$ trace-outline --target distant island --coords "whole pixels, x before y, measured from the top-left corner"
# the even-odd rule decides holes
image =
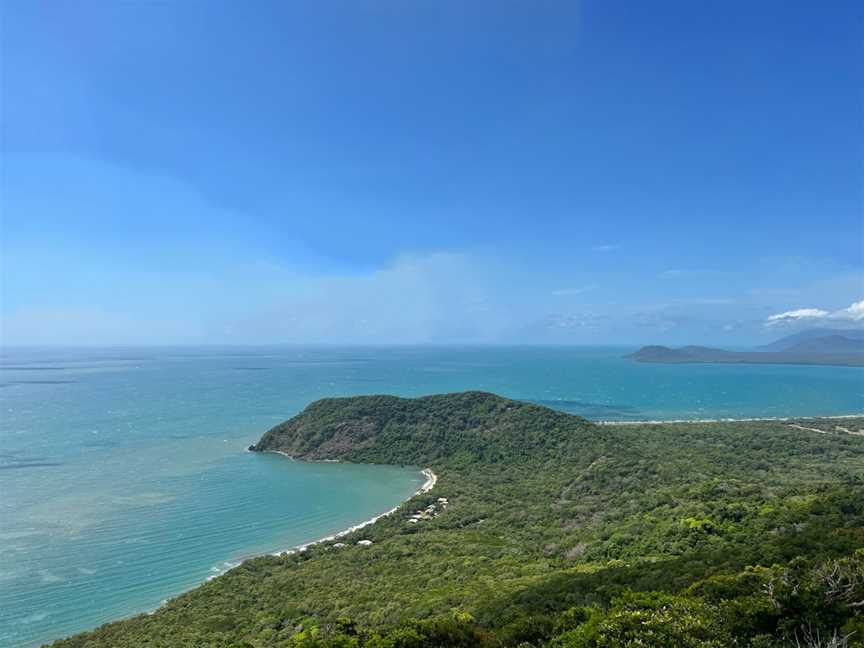
[[[625,357],[639,362],[676,364],[681,363],[742,363],[765,364],[798,364],[852,366],[864,366],[864,331],[851,330],[814,329],[785,337],[752,351],[734,351],[694,345],[677,348],[657,345],[646,346]]]
[[[197,646],[232,648],[511,648],[720,647],[858,646],[862,643],[816,643],[815,638],[859,637],[864,631],[864,418],[614,425],[599,425],[565,413],[479,391],[410,399],[382,396],[323,399],[264,434],[252,452],[278,452],[296,459],[413,465],[431,470],[428,488],[373,523],[295,551],[251,559],[156,610],[54,643],[55,648],[111,648]]]

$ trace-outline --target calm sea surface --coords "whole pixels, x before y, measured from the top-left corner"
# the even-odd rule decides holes
[[[304,349],[296,348],[216,349],[4,350],[0,364],[0,646],[31,646],[126,615],[148,610],[252,554],[283,549],[335,532],[392,507],[415,491],[424,481],[416,468],[298,463],[275,455],[261,456],[243,451],[267,429],[323,396],[386,393],[409,396],[477,388],[544,404],[595,419],[660,419],[844,414],[864,412],[864,369],[833,367],[734,365],[649,365],[621,359],[627,348],[461,348],[385,349]]]

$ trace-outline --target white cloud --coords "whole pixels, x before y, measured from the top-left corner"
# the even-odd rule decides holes
[[[311,276],[288,271],[277,273],[269,281],[280,280],[282,294],[268,303],[259,305],[213,334],[238,342],[255,339],[295,343],[391,343],[409,344],[425,342],[495,340],[512,327],[512,317],[501,312],[506,305],[506,293],[496,285],[496,263],[492,260],[460,253],[439,252],[428,254],[402,255],[388,265],[368,274]]]
[[[846,319],[854,321],[859,321],[864,320],[864,300],[861,300],[852,304],[846,308],[831,314],[831,319]]]
[[[803,308],[789,311],[769,316],[765,322],[767,326],[771,326],[796,322],[832,320],[839,321],[851,321],[855,322],[864,320],[864,300],[850,304],[849,307],[831,312],[817,308]]]
[[[829,316],[828,312],[820,309],[812,308],[803,308],[769,316],[766,322],[770,325],[787,322],[811,319],[819,319]]]

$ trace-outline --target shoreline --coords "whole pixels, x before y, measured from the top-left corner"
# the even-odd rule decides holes
[[[614,426],[619,425],[648,425],[708,423],[760,422],[783,422],[820,419],[831,420],[838,420],[860,418],[864,418],[864,413],[859,414],[808,416],[764,417],[728,418],[689,419],[647,420],[600,420],[592,422],[598,425]]]
[[[257,553],[246,556],[235,562],[224,561],[226,568],[210,575],[205,579],[192,587],[163,600],[156,608],[143,612],[143,614],[150,615],[154,614],[175,598],[200,587],[240,566],[247,561],[267,555],[276,557],[305,552],[309,547],[339,539],[353,532],[375,523],[380,519],[390,515],[397,511],[401,506],[415,497],[430,492],[438,482],[438,476],[429,468],[425,468],[420,471],[426,478],[425,482],[407,498],[392,508],[367,520],[361,522],[338,532],[313,541],[293,546],[282,551]],[[280,454],[292,461],[299,461],[292,456],[282,451],[268,451],[262,453]],[[339,460],[326,460],[321,463],[339,463]],[[119,620],[127,618],[122,616]]]
[[[267,554],[272,556],[291,555],[306,551],[309,547],[333,541],[346,536],[356,531],[375,523],[379,520],[392,514],[408,501],[419,495],[428,493],[436,485],[438,477],[430,468],[424,468],[421,472],[426,478],[425,482],[409,497],[391,509],[334,534],[303,544],[295,545],[288,549]],[[288,456],[287,454],[277,451],[268,451]],[[338,460],[331,460],[327,462],[338,462]],[[256,557],[252,556],[243,561]],[[292,456],[292,460],[296,461]]]
[[[271,552],[259,553],[246,556],[236,562],[223,563],[228,567],[207,577],[204,582],[209,582],[225,574],[249,560],[267,555],[277,557],[284,555],[291,555],[305,552],[309,547],[337,540],[374,523],[381,519],[394,513],[404,504],[419,495],[425,494],[432,490],[438,481],[438,476],[429,468],[423,468],[420,473],[426,477],[425,482],[407,498],[392,508],[371,518],[330,535],[322,537],[312,541],[292,546],[286,549]],[[292,456],[282,451],[268,450],[262,453],[277,454],[283,456],[292,461],[299,461]],[[339,460],[324,460],[319,463],[340,463]]]

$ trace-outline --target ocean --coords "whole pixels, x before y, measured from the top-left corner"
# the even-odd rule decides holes
[[[162,601],[225,571],[247,556],[281,550],[326,536],[392,508],[422,486],[421,466],[409,467],[303,463],[244,451],[265,431],[320,397],[383,393],[408,396],[476,389],[539,403],[597,420],[728,418],[864,413],[864,368],[781,365],[643,365],[621,358],[632,349],[612,347],[523,347],[325,348],[272,348],[182,348],[42,350],[3,350],[0,366],[0,646],[33,646],[116,619],[157,608]]]

